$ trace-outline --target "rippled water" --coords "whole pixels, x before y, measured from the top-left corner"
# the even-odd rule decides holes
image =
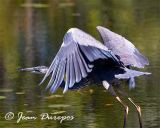
[[[147,0],[121,0],[121,2],[117,0],[79,0],[75,1],[71,0],[54,1],[48,0],[28,0],[26,4],[24,0],[1,0],[0,3],[0,127],[12,128],[17,127],[43,127],[64,128],[68,127],[77,128],[119,128],[123,126],[123,110],[119,103],[109,94],[105,91],[103,87],[89,86],[78,91],[69,91],[63,96],[60,88],[53,96],[47,91],[45,91],[45,82],[42,87],[38,85],[43,76],[39,75],[18,72],[16,69],[20,67],[28,67],[40,65],[44,65],[49,66],[60,46],[64,35],[67,30],[72,27],[76,27],[80,28],[96,37],[98,39],[100,39],[95,28],[98,25],[102,25],[107,27],[131,40],[140,51],[149,58],[150,65],[143,69],[152,73],[152,75],[148,77],[141,77],[136,79],[137,87],[133,90],[129,91],[127,87],[125,88],[128,93],[142,108],[142,115],[144,128],[160,128],[160,77],[160,35],[160,1],[158,0],[151,1]],[[127,125],[128,128],[136,128],[139,126],[136,112],[133,106],[124,98],[123,99],[130,107]],[[18,115],[20,116],[21,112],[26,116],[32,117],[34,118],[26,120],[27,117],[17,123]],[[47,113],[55,119],[42,120],[41,118],[44,113]],[[11,120],[7,120],[4,118],[7,112],[14,112],[7,115],[9,117],[16,116]],[[68,120],[63,121],[58,117],[60,116],[64,118],[69,115]],[[75,119],[70,119],[72,115]]]

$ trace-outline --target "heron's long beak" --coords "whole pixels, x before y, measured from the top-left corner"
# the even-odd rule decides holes
[[[27,71],[32,73],[41,74],[45,74],[47,72],[48,68],[49,67],[43,66],[36,66],[38,67],[25,68],[19,68],[16,70],[23,71]]]
[[[35,67],[30,67],[32,68],[19,68],[16,70],[21,71],[30,71],[30,72],[35,70]]]

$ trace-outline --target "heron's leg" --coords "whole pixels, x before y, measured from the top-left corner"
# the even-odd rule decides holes
[[[120,103],[121,103],[125,110],[124,119],[124,123],[123,128],[127,127],[126,126],[126,122],[128,114],[129,108],[117,95],[116,98]]]
[[[128,99],[135,107],[138,113],[139,122],[140,126],[140,128],[142,128],[142,122],[141,113],[141,109],[139,105],[135,104],[131,98],[129,97]]]
[[[142,121],[141,114],[142,116],[141,111],[141,110],[140,106],[135,103],[134,102],[127,94],[123,92],[121,88],[119,88],[118,92],[124,96],[126,96],[130,102],[134,105],[138,113],[138,116],[140,128],[142,128]]]
[[[114,98],[116,98],[119,103],[120,101],[120,103],[124,108],[125,112],[124,117],[124,121],[123,128],[126,128],[126,123],[128,114],[129,108],[120,98],[121,97],[118,97],[112,86],[113,85],[111,85],[106,81],[104,81],[102,82],[104,87],[114,96],[116,97]]]

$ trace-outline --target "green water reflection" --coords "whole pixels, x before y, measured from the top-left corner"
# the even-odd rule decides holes
[[[128,92],[131,97],[142,107],[143,124],[145,128],[156,128],[160,127],[160,77],[160,35],[160,0],[154,0],[153,1],[147,0],[94,0],[29,0],[0,0],[0,127],[12,128],[23,127],[43,127],[64,128],[68,127],[77,128],[118,128],[123,126],[123,110],[113,97],[104,91],[104,87],[87,87],[78,91],[70,91],[63,95],[61,89],[58,90],[55,95],[50,96],[49,92],[45,92],[45,84],[42,86],[38,86],[42,76],[38,75],[17,72],[17,67],[27,67],[41,65],[49,65],[54,57],[62,41],[64,33],[71,27],[76,27],[80,28],[96,37],[98,39],[100,39],[95,28],[98,25],[106,26],[114,31],[123,35],[130,40],[149,58],[150,64],[145,70],[152,72],[152,76],[148,77],[143,77],[136,79],[137,87],[133,90]],[[75,118],[71,121],[64,121],[63,123],[53,120],[36,120],[16,122],[18,112],[22,112],[26,115],[38,116],[42,113],[53,113],[56,115],[73,115]],[[134,108],[126,101],[131,106],[127,124],[128,128],[138,128],[138,120]],[[9,121],[5,120],[4,117],[7,112],[15,112],[15,118]]]

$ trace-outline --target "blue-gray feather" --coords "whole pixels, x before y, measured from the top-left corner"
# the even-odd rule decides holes
[[[148,72],[143,72],[130,69],[126,68],[124,69],[125,71],[125,73],[121,74],[115,75],[116,78],[121,79],[128,79],[140,76],[144,75],[148,75],[152,74]]]
[[[101,26],[97,26],[97,29],[101,36],[105,45],[107,46],[107,48],[111,50],[114,54],[119,56],[121,61],[126,65],[124,66],[128,66],[128,65],[140,68],[143,68],[144,66],[149,64],[148,59],[139,52],[132,43],[120,35],[111,31],[108,29]]]
[[[129,84],[129,87],[130,89],[135,88],[135,81],[134,77],[129,78],[129,82],[128,80]]]
[[[51,92],[55,92],[57,88],[61,85],[63,80],[65,80],[64,91],[63,90],[64,94],[68,89],[73,87],[73,85],[75,85],[85,77],[91,72],[94,66],[92,62],[99,59],[111,59],[116,62],[114,63],[120,64],[120,60],[105,46],[88,34],[76,28],[72,28],[65,34],[62,45],[59,50],[52,63],[44,77],[41,83],[51,74],[51,77],[49,82],[46,88],[50,88]]]

